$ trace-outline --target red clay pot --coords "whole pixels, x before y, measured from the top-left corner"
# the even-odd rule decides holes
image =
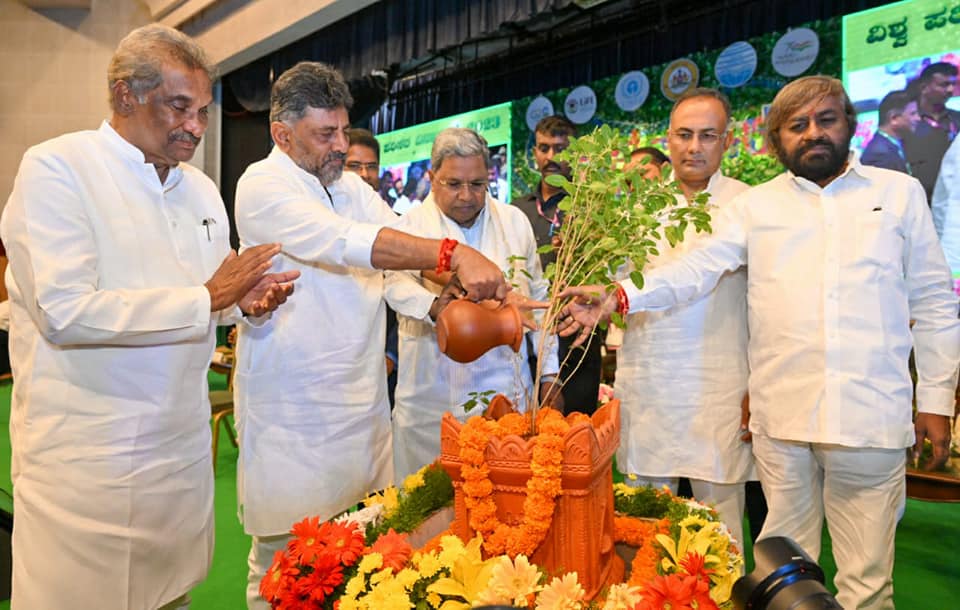
[[[524,329],[519,311],[514,305],[490,307],[461,299],[448,304],[439,315],[436,322],[437,339],[441,352],[455,361],[463,363],[472,362],[494,347],[507,344],[517,353],[522,343]]]

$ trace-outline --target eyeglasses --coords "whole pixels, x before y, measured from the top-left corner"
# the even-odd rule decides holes
[[[716,144],[726,135],[726,131],[722,132],[706,131],[698,133],[688,130],[669,131],[669,137],[675,141],[685,144],[690,144],[696,137],[703,146],[711,146]]]
[[[379,163],[374,162],[364,163],[356,161],[351,161],[346,163],[345,164],[345,168],[349,171],[357,173],[364,171],[372,173],[377,173],[379,170]]]
[[[489,183],[485,180],[476,180],[467,182],[456,180],[442,180],[438,179],[433,181],[453,192],[460,192],[465,186],[471,194],[479,194],[485,192],[489,187]]]

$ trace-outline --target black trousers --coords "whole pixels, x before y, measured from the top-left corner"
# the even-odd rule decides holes
[[[601,377],[601,349],[604,333],[598,329],[594,333],[585,354],[583,346],[571,349],[575,337],[560,337],[558,353],[560,362],[567,358],[567,363],[561,366],[560,379],[563,383],[562,392],[566,413],[577,411],[590,415],[596,411]]]

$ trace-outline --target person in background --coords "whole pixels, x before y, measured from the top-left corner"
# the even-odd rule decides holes
[[[188,608],[190,589],[206,577],[213,551],[213,487],[207,373],[216,342],[216,326],[275,309],[290,293],[297,271],[265,274],[280,245],[268,243],[236,255],[230,250],[226,210],[213,181],[188,164],[207,127],[212,69],[203,50],[184,34],[162,25],[149,25],[130,32],[118,45],[107,70],[111,116],[96,130],[65,134],[26,151],[0,223],[0,234],[9,254],[10,344],[15,383],[10,416],[14,502],[12,609],[94,608],[108,610]]]
[[[558,204],[567,195],[564,191],[549,184],[546,180],[548,176],[558,174],[570,178],[570,168],[568,164],[555,161],[554,157],[568,147],[570,138],[575,135],[575,127],[566,117],[556,115],[542,118],[535,127],[533,155],[541,179],[535,191],[512,202],[525,213],[532,226],[538,247],[550,244],[560,247],[558,234],[563,220]],[[601,347],[604,341],[602,331],[598,331],[586,347],[572,347],[572,340],[560,338],[558,353],[561,368],[559,377],[566,411],[577,411],[592,414],[597,408],[602,365]],[[543,269],[556,260],[556,252],[539,254]]]
[[[351,128],[349,132],[349,145],[343,168],[359,176],[377,192],[380,187],[380,145],[376,138],[369,130],[358,128]]]
[[[271,94],[270,129],[275,146],[267,158],[250,165],[238,182],[235,211],[241,245],[246,248],[279,240],[285,245],[273,265],[279,270],[297,270],[302,273],[297,302],[267,319],[242,324],[238,336],[235,400],[239,444],[238,499],[245,532],[253,536],[248,563],[248,607],[267,608],[258,588],[277,551],[285,546],[292,524],[311,514],[326,520],[392,481],[392,447],[383,354],[385,321],[382,268],[455,271],[468,299],[504,299],[509,288],[499,267],[469,246],[455,241],[418,238],[388,227],[399,220],[373,190],[356,175],[342,170],[348,147],[350,93],[339,72],[318,62],[300,62],[275,80]],[[426,318],[436,296],[411,282],[412,290],[407,302],[391,304],[397,311],[414,318]]]
[[[619,470],[640,476],[627,482],[634,485],[668,486],[676,494],[681,476],[689,479],[694,497],[715,507],[742,550],[743,544],[744,482],[755,478],[751,445],[740,438],[741,404],[748,389],[746,271],[740,267],[723,275],[714,289],[689,302],[662,311],[634,313],[627,317],[623,344],[619,351],[615,393],[621,401],[621,442],[616,456]],[[713,89],[695,88],[678,97],[671,111],[667,141],[673,170],[666,180],[677,182],[683,194],[677,197],[680,207],[704,191],[709,194],[710,214],[714,216],[731,204],[732,199],[750,187],[720,173],[721,159],[732,142],[730,105],[725,95]],[[704,243],[709,234],[699,233],[690,225],[682,241],[672,249],[664,238],[658,246],[659,255],[649,260],[644,273],[681,258]],[[659,177],[659,167],[654,166],[650,174]]]
[[[513,293],[537,300],[546,298],[549,286],[542,274],[531,227],[524,214],[513,206],[500,203],[488,195],[489,152],[486,141],[472,129],[448,128],[438,134],[432,146],[430,180],[433,187],[424,204],[408,213],[397,227],[413,234],[436,239],[451,238],[470,245],[499,264],[515,285]],[[524,362],[517,379],[517,356],[509,346],[500,346],[489,351],[473,362],[463,364],[452,360],[440,352],[434,325],[424,318],[399,315],[400,359],[402,363],[393,422],[395,478],[399,481],[436,459],[440,450],[439,426],[444,412],[450,411],[463,421],[476,413],[466,413],[460,406],[471,398],[469,392],[498,391],[514,401],[516,391],[518,399],[517,410],[525,411],[533,389],[530,369],[525,365],[531,344],[539,346],[539,332],[533,332],[532,341],[522,341],[519,358]],[[550,396],[558,369],[555,340],[547,348],[539,395],[530,399],[550,402],[562,410],[561,397]],[[404,297],[391,294],[399,286],[407,293],[406,282],[419,280],[433,295],[440,297],[443,284],[402,272],[394,272],[387,275],[387,298],[392,301]]]
[[[920,118],[913,135],[907,139],[905,150],[912,175],[919,179],[927,195],[928,202],[932,199],[933,191],[943,156],[960,129],[960,112],[948,108],[946,104],[956,92],[958,73],[958,67],[948,62],[935,62],[924,68],[917,80],[909,85],[908,89],[916,91],[917,107]]]
[[[656,179],[661,177],[664,165],[670,165],[670,159],[659,149],[652,146],[637,148],[630,153],[630,160],[627,167],[634,167],[639,166],[644,173],[644,177],[648,179]]]
[[[344,170],[357,174],[379,194],[380,180],[379,176],[380,168],[380,144],[369,130],[357,128],[351,128],[349,132],[349,145],[344,166]],[[388,394],[389,404],[393,407],[397,380],[398,346],[397,323],[396,312],[387,305],[386,312],[385,364],[387,375]]]
[[[754,456],[770,509],[760,538],[784,535],[793,539],[813,558],[819,557],[824,517],[832,540],[839,604],[846,609],[893,609],[894,532],[905,507],[905,447],[919,452],[928,438],[934,449],[929,469],[942,465],[948,457],[960,352],[958,305],[921,184],[906,174],[862,165],[848,147],[856,127],[856,112],[839,79],[815,75],[792,81],[777,93],[767,118],[767,144],[789,171],[740,195],[714,219],[714,233],[701,247],[673,263],[648,272],[642,292],[627,279],[602,299],[593,296],[600,287],[573,287],[559,296],[576,298],[566,308],[560,332],[585,338],[591,326],[614,310],[657,311],[695,300],[712,289],[723,275],[747,264],[751,428]],[[915,349],[918,379],[915,394],[907,359]],[[917,412],[914,422],[912,400],[915,395]]]
[[[865,165],[880,167],[908,174],[912,173],[904,151],[904,141],[912,135],[919,119],[917,111],[917,103],[906,90],[889,92],[882,100],[879,107],[879,127],[861,155],[861,162]]]

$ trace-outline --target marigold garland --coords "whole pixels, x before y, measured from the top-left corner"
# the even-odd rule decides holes
[[[627,584],[631,586],[641,586],[649,583],[658,575],[657,568],[660,558],[660,550],[657,545],[656,534],[670,534],[670,519],[648,520],[619,515],[614,517],[614,540],[636,547],[637,551],[631,563],[631,573]]]
[[[464,500],[469,513],[469,526],[482,535],[484,550],[490,555],[507,554],[512,557],[521,554],[530,556],[542,543],[551,524],[557,496],[562,492],[561,480],[564,442],[563,437],[571,426],[558,411],[546,408],[540,410],[537,417],[539,433],[533,440],[531,475],[527,482],[522,521],[515,526],[500,522],[492,495],[493,485],[489,478],[489,468],[485,458],[486,448],[491,438],[527,431],[527,420],[508,415],[501,419],[503,424],[476,416],[470,419],[460,431],[460,444],[461,474],[463,481]]]

